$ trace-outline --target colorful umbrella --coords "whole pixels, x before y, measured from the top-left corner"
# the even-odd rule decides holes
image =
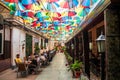
[[[90,9],[91,8],[83,8],[82,11],[81,11],[77,14],[82,17],[86,16],[88,13]]]
[[[90,6],[90,0],[83,0],[82,4],[80,4],[84,7],[82,8],[89,8]]]
[[[33,4],[27,4],[29,5],[22,4],[25,8],[26,9],[31,9],[32,5]]]
[[[60,6],[63,8],[72,8],[78,6],[79,3],[78,0],[66,0],[68,1],[64,1],[60,3]]]
[[[75,16],[76,14],[76,12],[74,11],[69,11],[68,14],[68,16]]]
[[[49,3],[60,1],[58,0],[48,0],[48,2],[51,2]]]
[[[13,3],[18,3],[18,0],[5,0],[6,2]]]
[[[99,1],[97,0],[1,0],[11,9],[10,14],[15,14],[13,15],[21,17],[23,18],[25,23],[30,23],[33,28],[42,32],[46,34],[47,32],[48,34],[46,35],[52,36],[56,39],[58,39],[60,40],[64,38],[66,34],[70,34],[77,28],[78,24],[80,24],[83,18],[84,17],[88,14],[93,7],[91,7]]]
[[[21,2],[23,5],[27,5],[31,4],[36,3],[36,0],[21,0]]]

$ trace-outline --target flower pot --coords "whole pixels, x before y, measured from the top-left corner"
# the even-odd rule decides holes
[[[81,72],[79,71],[74,71],[74,74],[75,78],[79,78],[81,74]]]

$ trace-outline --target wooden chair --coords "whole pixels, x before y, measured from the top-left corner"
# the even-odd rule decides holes
[[[17,64],[18,69],[17,70],[17,78],[19,75],[20,72],[21,74],[21,76],[27,76],[28,74],[28,67],[25,67],[27,66],[23,63],[18,63],[20,64]]]
[[[21,74],[21,76],[25,76],[23,75],[27,76],[28,74],[28,67],[23,63],[17,63],[15,59],[14,60],[17,68],[16,73],[17,71],[17,78],[19,75],[19,71]]]

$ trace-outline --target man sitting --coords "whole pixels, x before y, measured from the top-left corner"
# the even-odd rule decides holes
[[[36,65],[32,64],[32,61],[27,61],[26,57],[25,59],[24,57],[24,62],[21,60],[20,55],[21,54],[17,54],[15,60],[17,66],[19,63],[24,63],[26,66],[26,68],[27,66],[30,71],[30,73],[34,74],[34,68],[36,68]]]
[[[22,63],[22,61],[20,57],[20,54],[17,54],[15,60],[17,64]]]

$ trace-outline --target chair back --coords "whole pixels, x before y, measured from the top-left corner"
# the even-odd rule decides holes
[[[19,63],[18,66],[18,72],[25,71],[26,71],[26,65],[23,63]]]
[[[17,64],[16,59],[14,59],[16,66],[18,66],[18,62]]]

